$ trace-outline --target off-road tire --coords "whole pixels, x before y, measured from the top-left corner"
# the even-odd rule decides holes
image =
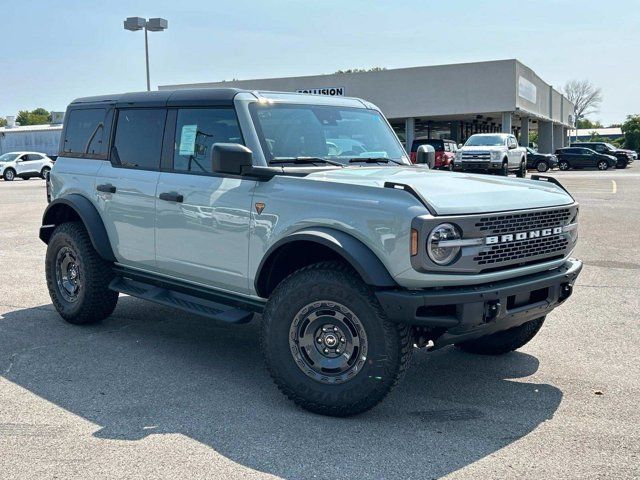
[[[6,168],[3,174],[3,179],[6,181],[12,181],[15,179],[16,173],[12,168]]]
[[[115,309],[118,298],[118,293],[109,289],[108,286],[113,277],[112,264],[99,256],[93,246],[85,228],[81,222],[68,222],[56,227],[49,241],[45,260],[46,280],[52,302],[59,314],[68,322],[74,324],[87,324],[99,322],[109,316]],[[56,267],[58,253],[63,248],[70,249],[75,256],[80,280],[76,302],[71,302],[65,299],[57,282]]]
[[[268,369],[278,388],[291,400],[301,407],[314,413],[342,417],[353,415],[367,411],[380,402],[398,382],[405,372],[411,357],[410,330],[407,326],[393,323],[387,319],[373,292],[348,265],[338,262],[322,262],[305,267],[293,273],[278,285],[272,294],[264,312],[261,335],[261,345]],[[325,300],[344,305],[356,315],[366,333],[368,346],[367,358],[359,371],[351,378],[338,384],[327,384],[310,377],[301,370],[294,359],[289,340],[291,326],[297,314],[308,304]]]
[[[525,178],[527,173],[526,162],[524,161],[522,161],[520,166],[517,172],[516,171],[516,176],[519,178]]]
[[[540,317],[516,327],[477,339],[455,345],[465,352],[483,355],[501,355],[519,349],[533,339],[543,325],[546,317]]]
[[[45,180],[47,180],[47,178],[50,173],[51,169],[48,167],[43,167],[42,171],[41,169],[40,177]]]
[[[541,173],[547,172],[549,169],[549,165],[546,161],[542,160],[536,165],[536,170]]]

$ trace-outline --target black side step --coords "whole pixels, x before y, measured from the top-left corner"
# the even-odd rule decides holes
[[[242,309],[217,302],[209,299],[157,285],[121,276],[117,276],[110,282],[109,289],[157,303],[177,308],[184,311],[217,320],[236,324],[249,322],[253,315],[253,311]]]

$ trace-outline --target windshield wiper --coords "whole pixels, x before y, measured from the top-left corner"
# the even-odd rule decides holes
[[[349,163],[387,163],[391,162],[398,165],[405,165],[398,161],[385,157],[357,157],[349,159]]]
[[[308,157],[300,156],[298,157],[276,157],[271,160],[268,164],[282,164],[286,163],[303,164],[314,164],[320,162],[336,166],[345,167],[344,163],[323,158],[317,157]]]

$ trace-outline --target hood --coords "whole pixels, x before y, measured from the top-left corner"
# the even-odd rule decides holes
[[[508,147],[504,146],[464,146],[459,149],[459,150],[463,150],[466,152],[476,152],[497,151],[503,151]]]
[[[485,175],[448,172],[427,169],[418,167],[354,167],[311,173],[306,178],[310,180],[335,182],[382,188],[386,182],[409,185],[425,199],[439,215],[474,214],[559,206],[573,203],[572,197],[559,187],[551,183],[539,181]]]

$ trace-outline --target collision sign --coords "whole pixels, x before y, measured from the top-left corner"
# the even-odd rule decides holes
[[[324,87],[322,88],[316,88],[300,89],[296,90],[297,93],[312,94],[318,95],[337,96],[345,96],[345,87]]]

